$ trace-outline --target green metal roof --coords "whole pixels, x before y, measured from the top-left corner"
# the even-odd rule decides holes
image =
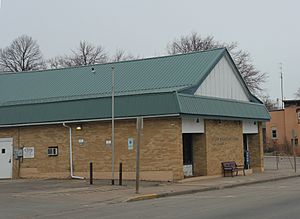
[[[266,120],[270,119],[268,112],[264,105],[255,103],[234,101],[212,98],[181,94],[174,92],[168,93],[161,93],[134,95],[117,96],[115,100],[115,114],[116,118],[143,116],[186,115],[195,115],[207,118],[241,119]],[[111,118],[111,97],[103,97],[101,98],[94,98],[79,100],[73,100],[47,103],[33,104],[27,104],[11,106],[6,106],[0,107],[0,126],[19,125],[24,124],[41,123],[60,122],[84,120],[107,119]]]
[[[183,114],[196,115],[205,117],[220,118],[248,119],[259,120],[261,121],[266,120],[270,120],[270,116],[267,109],[263,104],[230,100],[217,98],[198,96],[192,95],[178,94],[178,99],[180,107],[180,112]]]
[[[79,100],[75,100],[55,102],[35,104],[27,104],[11,106],[6,106],[0,107],[0,126],[23,124],[42,123],[58,122],[82,120],[107,119],[111,118],[111,97],[104,97],[102,98],[94,98]],[[132,95],[115,97],[115,117],[119,118],[141,116],[153,116],[162,115],[179,114],[179,108],[176,93],[158,93],[154,94]]]
[[[116,95],[128,95],[177,91],[189,87],[198,83],[216,64],[226,51],[226,49],[222,48],[201,52],[197,52],[185,54],[145,59],[87,66],[52,70],[28,72],[0,74],[0,106],[7,105],[27,104],[36,103],[51,102],[67,100],[109,96],[111,92],[111,82],[112,66],[115,66],[115,83]],[[94,73],[91,71],[94,67]]]
[[[228,100],[209,97],[197,96],[182,93],[200,84],[223,56],[228,54],[227,49],[217,49],[207,51],[162,57],[89,66],[43,71],[0,74],[0,126],[20,125],[38,123],[60,122],[82,120],[111,119],[111,80],[112,66],[115,66],[115,85],[116,89],[115,108],[115,117],[119,118],[140,116],[191,115],[213,118],[269,120],[270,116],[263,104]],[[91,71],[93,67],[95,72]]]

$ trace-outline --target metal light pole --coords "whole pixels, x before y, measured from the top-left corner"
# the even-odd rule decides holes
[[[283,65],[284,64],[280,63],[280,72],[281,86],[281,103],[282,101],[281,105],[282,104],[281,108],[284,109],[284,105],[283,101],[284,97],[283,90]]]
[[[112,153],[112,185],[114,185],[114,175],[115,153],[115,135],[114,118],[114,104],[115,88],[115,68],[116,67],[112,66],[112,137],[111,141]]]

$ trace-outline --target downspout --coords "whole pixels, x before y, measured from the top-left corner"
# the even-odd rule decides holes
[[[72,147],[72,129],[69,125],[68,127],[64,122],[63,125],[63,126],[69,129],[69,143],[70,159],[70,175],[72,179],[84,179],[84,177],[76,176],[73,175],[73,162]]]

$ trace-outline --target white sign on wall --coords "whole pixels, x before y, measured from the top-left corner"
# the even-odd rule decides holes
[[[34,147],[23,147],[23,158],[34,158]]]
[[[128,150],[133,150],[133,138],[128,138]]]

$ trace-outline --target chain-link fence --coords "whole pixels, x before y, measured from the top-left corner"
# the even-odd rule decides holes
[[[295,172],[295,168],[296,170],[297,171],[300,167],[300,157],[296,157],[287,155],[280,155],[278,154],[274,156],[265,156],[264,159],[264,166],[265,170],[282,170],[291,171]],[[300,170],[298,171],[299,173],[300,171]]]

